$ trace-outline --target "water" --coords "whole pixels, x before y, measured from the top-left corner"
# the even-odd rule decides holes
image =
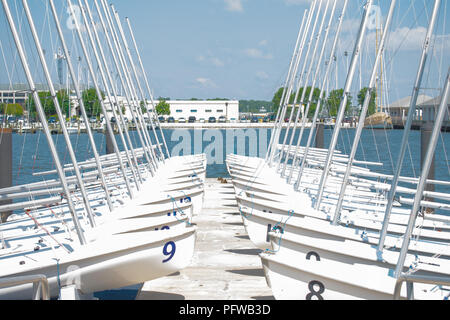
[[[208,157],[207,178],[228,177],[225,161],[226,154],[235,153],[242,155],[265,157],[272,130],[268,129],[249,129],[242,130],[163,130],[170,151],[174,155],[179,155],[205,152]],[[45,177],[35,177],[33,173],[54,169],[53,161],[45,137],[41,132],[36,134],[13,135],[13,184],[18,185],[43,180]],[[376,171],[387,174],[392,174],[397,158],[403,130],[364,130],[357,154],[357,159],[383,163],[383,167],[371,167]],[[416,178],[420,173],[420,131],[412,131],[409,141],[409,148],[405,160],[402,175]],[[442,133],[435,153],[436,179],[450,181],[450,171],[447,156],[450,149],[450,133]],[[86,134],[70,136],[78,161],[82,161],[93,157],[92,149],[88,142],[88,138]],[[120,290],[108,291],[96,293],[96,297],[102,300],[134,300],[138,291],[135,287]],[[344,153],[348,154],[355,134],[355,129],[345,129],[339,138],[337,149]],[[53,139],[56,145],[62,163],[70,163],[69,155],[62,135],[54,135]],[[105,154],[106,150],[105,135],[100,133],[95,133],[94,138],[100,155]],[[324,138],[325,148],[330,144],[332,130],[325,130]],[[135,147],[141,147],[136,132],[131,132],[131,138]],[[436,191],[450,193],[450,187],[436,186]],[[309,133],[309,128],[304,133],[301,144],[305,146]],[[299,131],[293,138],[294,145],[298,142]],[[123,150],[119,136],[116,136],[119,148]],[[280,143],[284,140],[285,130],[280,137]],[[48,176],[46,178],[56,178],[56,176]],[[404,185],[411,188],[413,185]]]
[[[171,155],[179,155],[204,152],[208,155],[207,178],[228,177],[225,161],[226,155],[230,153],[251,156],[265,157],[272,130],[268,129],[224,130],[195,130],[182,129],[178,130],[163,130]],[[57,176],[36,177],[33,173],[55,169],[45,136],[41,133],[34,134],[13,134],[13,184],[18,185],[56,177]],[[370,167],[371,170],[387,174],[392,174],[397,160],[399,147],[402,139],[403,130],[363,130],[360,146],[357,153],[357,159],[383,163],[383,167]],[[448,159],[450,155],[450,133],[441,133],[435,155],[435,173],[436,179],[450,181],[450,171]],[[409,140],[409,149],[406,155],[403,167],[402,175],[410,177],[418,177],[420,173],[420,131],[412,131]],[[87,134],[71,135],[71,140],[78,161],[83,161],[93,157],[92,149],[88,142]],[[341,134],[336,148],[347,155],[350,151],[355,132],[355,129],[344,129]],[[56,145],[60,159],[64,163],[71,163],[63,135],[53,135],[53,139]],[[105,154],[106,150],[105,136],[101,133],[94,133],[94,138],[99,154]],[[139,138],[136,132],[130,132],[131,138],[134,146],[140,147]],[[325,130],[324,143],[327,148],[331,138],[332,130]],[[436,191],[450,193],[450,187],[436,186]],[[306,144],[310,129],[306,129],[302,138],[302,146]],[[118,134],[116,137],[120,150],[124,148]],[[293,138],[294,145],[298,141],[299,131]],[[280,143],[284,138],[285,130],[280,137]],[[161,141],[160,130],[158,134]],[[292,137],[288,136],[288,142]]]

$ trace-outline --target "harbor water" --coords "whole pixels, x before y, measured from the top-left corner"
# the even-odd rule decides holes
[[[172,155],[178,155],[206,153],[208,158],[207,178],[228,177],[225,161],[226,155],[230,153],[265,158],[272,130],[264,128],[250,129],[203,129],[190,129],[164,130],[165,140]],[[13,184],[18,185],[39,181],[43,179],[56,178],[56,176],[33,176],[34,173],[55,169],[45,136],[40,132],[34,134],[13,134]],[[368,129],[363,131],[361,142],[357,154],[357,160],[376,162],[384,164],[369,168],[374,171],[386,174],[392,174],[398,157],[398,151],[402,138],[403,130],[376,130]],[[418,177],[420,173],[421,160],[420,131],[412,131],[409,140],[409,146],[404,160],[402,175],[410,177]],[[450,172],[448,164],[448,160],[450,149],[450,133],[442,132],[440,136],[435,155],[435,177],[439,180],[450,181]],[[89,143],[87,134],[72,134],[71,141],[79,162],[93,157],[92,148]],[[341,131],[338,142],[337,149],[345,154],[349,154],[356,129],[346,129]],[[61,161],[65,163],[70,163],[70,159],[64,139],[62,135],[53,135]],[[106,141],[104,133],[93,133],[98,151],[101,155],[106,153]],[[130,135],[134,147],[141,147],[137,133],[131,130]],[[326,129],[324,135],[324,144],[327,149],[331,138],[332,130]],[[301,146],[306,145],[310,129],[304,129]],[[436,186],[436,192],[450,192],[450,187]],[[115,135],[119,148],[123,150],[120,135]],[[299,130],[293,138],[293,144],[297,145]],[[285,129],[280,136],[280,143],[284,141]],[[158,134],[162,143],[160,130]],[[287,141],[292,140],[289,134]]]

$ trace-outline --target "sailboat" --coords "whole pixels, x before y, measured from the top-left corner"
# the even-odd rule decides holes
[[[122,117],[118,118],[119,135],[124,143],[124,151],[119,150],[104,104],[100,101],[107,129],[114,147],[114,154],[99,157],[89,126],[86,128],[95,156],[81,163],[77,161],[64,120],[59,122],[73,163],[63,166],[56,151],[13,18],[7,0],[1,1],[41,122],[57,170],[38,173],[44,181],[0,190],[0,197],[6,199],[31,199],[0,206],[0,212],[22,211],[9,217],[8,221],[0,226],[1,245],[0,250],[1,280],[0,299],[31,299],[35,285],[31,282],[17,285],[17,279],[27,279],[33,275],[43,275],[49,288],[49,296],[55,298],[89,296],[96,292],[138,284],[179,271],[189,265],[194,252],[196,233],[196,227],[191,224],[191,219],[202,207],[206,162],[205,154],[180,157],[171,157],[163,134],[161,144],[153,128],[156,145],[153,144],[138,103],[138,97],[144,96],[131,54],[120,46],[120,42],[128,47],[118,14],[113,7],[109,9],[105,1],[101,0],[101,9],[96,0],[94,4],[106,34],[111,55],[115,58],[119,57],[121,64],[116,61],[115,66],[123,81],[133,114],[142,148],[133,145]],[[108,94],[110,102],[117,101],[109,92],[109,86],[116,87],[105,75],[106,62],[104,54],[89,7],[88,2],[79,0],[78,5],[82,10],[83,24],[100,71],[102,83]],[[44,73],[51,91],[59,118],[63,119],[61,111],[27,1],[23,0],[23,5]],[[53,0],[48,0],[57,32],[67,59],[68,68],[77,96],[84,121],[88,123],[86,112]],[[80,26],[81,21],[75,21],[77,35],[97,93],[100,89]],[[57,174],[58,178],[53,180],[45,179],[49,174]],[[67,0],[68,9],[74,14],[72,2]],[[140,90],[131,83],[132,73]],[[65,176],[68,171],[74,171],[76,175],[69,177]],[[145,75],[146,86],[151,97],[148,81]],[[145,70],[140,62],[143,75]]]
[[[279,132],[276,124],[266,160],[233,155],[227,155],[227,166],[232,179],[243,222],[251,240],[264,251],[260,255],[266,278],[276,299],[426,299],[449,299],[448,288],[450,284],[449,217],[444,215],[419,215],[419,209],[428,207],[449,211],[448,194],[433,193],[435,201],[425,201],[423,195],[431,195],[423,190],[426,183],[448,185],[448,181],[437,181],[428,179],[428,172],[435,149],[438,135],[445,110],[445,101],[439,109],[441,113],[435,119],[434,138],[430,144],[420,178],[404,177],[400,175],[413,113],[407,121],[395,175],[381,174],[362,166],[358,166],[355,158],[370,100],[370,94],[366,95],[351,152],[348,156],[336,152],[337,139],[341,126],[335,125],[329,149],[311,148],[310,139],[305,147],[293,147],[285,142],[278,144]],[[368,0],[363,16],[344,93],[349,92],[358,55],[361,51],[361,42],[364,36],[368,15],[373,2]],[[379,64],[396,1],[391,1],[390,9],[370,81],[369,91],[375,89],[376,71]],[[433,32],[440,1],[435,1],[425,43],[429,43]],[[429,48],[425,44],[414,89],[419,88]],[[344,115],[346,100],[345,95],[339,110],[337,124],[341,123]],[[413,195],[414,199],[395,198],[396,192]],[[378,162],[358,161],[370,167],[379,167]],[[418,92],[415,93],[410,110],[415,110]],[[449,74],[445,82],[443,97],[449,89]],[[411,188],[397,186],[399,181],[411,184]],[[282,120],[284,111],[278,112]],[[374,179],[391,181],[382,183]],[[326,76],[331,66],[327,66]]]
[[[381,58],[379,71],[377,77],[375,107],[376,110],[374,114],[367,116],[364,124],[366,129],[381,129],[386,130],[393,129],[393,124],[392,119],[387,110],[383,108],[383,90],[385,83],[383,80],[384,75],[383,71],[384,65],[384,55]],[[383,26],[377,14],[376,16],[375,26],[376,30],[376,35],[375,37],[376,41],[375,50],[378,50],[379,44],[379,36],[382,32],[381,33]]]

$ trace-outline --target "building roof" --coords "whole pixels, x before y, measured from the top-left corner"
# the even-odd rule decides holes
[[[418,106],[423,107],[435,106],[439,106],[441,102],[442,96],[441,94],[440,96],[427,100],[419,104],[418,105]],[[447,105],[450,105],[450,96],[447,102]]]
[[[27,84],[13,84],[12,87],[8,84],[0,84],[0,91],[30,91],[30,86]],[[45,84],[36,83],[35,86],[38,91],[49,91],[49,85]],[[58,83],[54,82],[53,84],[56,91],[63,89],[67,88],[66,87],[61,85]]]
[[[389,105],[388,109],[395,108],[409,108],[410,106],[411,100],[411,96],[409,96],[396,101]],[[426,101],[433,99],[432,97],[424,95],[419,95],[418,97],[417,104],[419,105],[425,102]]]

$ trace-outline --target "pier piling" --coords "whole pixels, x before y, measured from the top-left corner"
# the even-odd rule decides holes
[[[108,133],[109,132],[105,132],[106,142],[106,154],[110,154],[114,153],[114,149],[112,139]]]
[[[0,129],[0,188],[6,188],[12,186],[12,129]],[[5,222],[8,217],[13,213],[11,212],[0,213],[0,222]],[[3,200],[5,201],[0,201],[0,205],[10,204],[13,201],[9,200]]]
[[[324,124],[322,123],[318,124],[317,123],[316,140],[316,148],[324,148]]]

